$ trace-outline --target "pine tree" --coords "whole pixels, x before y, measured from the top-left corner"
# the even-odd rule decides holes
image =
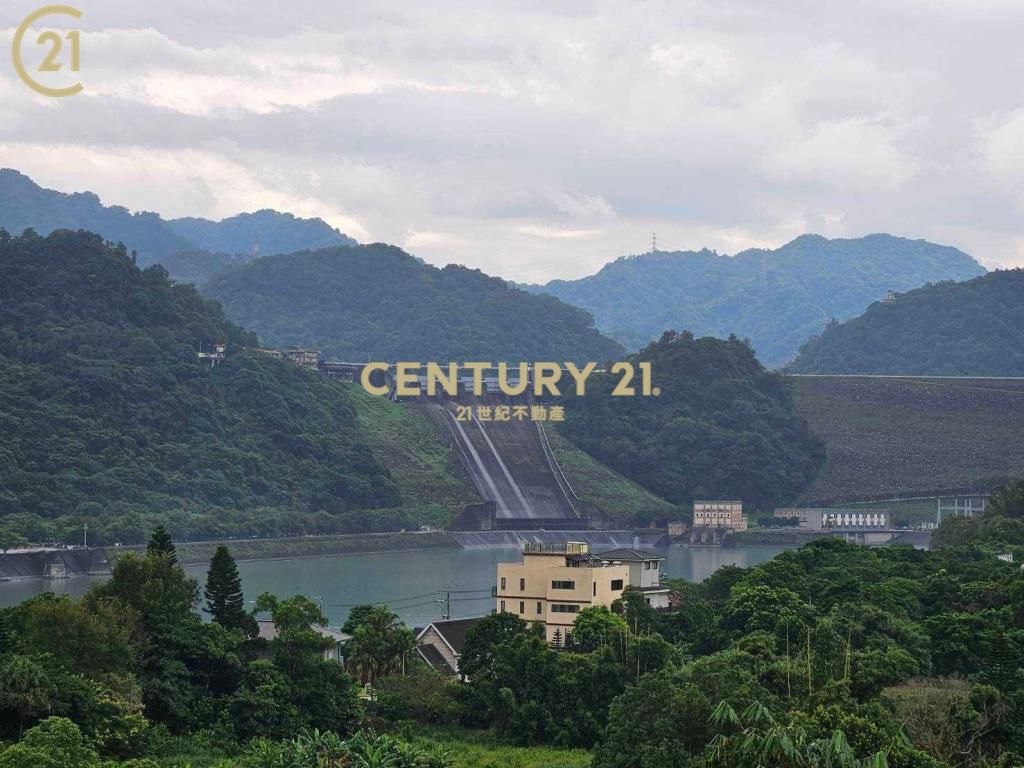
[[[147,554],[152,555],[161,555],[167,557],[172,563],[177,564],[176,551],[172,538],[162,525],[154,529],[147,547]]]
[[[229,629],[241,629],[252,635],[253,619],[244,609],[244,598],[239,574],[234,560],[226,546],[218,546],[211,560],[204,592],[206,603],[205,611],[213,616],[214,621]]]

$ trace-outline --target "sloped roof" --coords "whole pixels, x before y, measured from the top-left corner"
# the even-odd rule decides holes
[[[425,627],[417,636],[417,642],[427,630],[433,627],[449,646],[456,655],[460,655],[464,647],[467,632],[481,617],[465,618],[435,621]]]
[[[338,643],[344,643],[351,639],[351,636],[340,631],[314,624],[311,628],[323,637],[330,639]],[[277,639],[278,631],[276,626],[271,619],[259,619],[257,622],[259,634],[260,639],[269,640]]]
[[[620,548],[604,552],[597,553],[597,557],[604,561],[641,561],[664,560],[666,556],[647,551],[628,548]]]
[[[435,646],[430,644],[423,644],[415,646],[421,656],[431,667],[440,672],[453,675],[457,673],[455,672]]]

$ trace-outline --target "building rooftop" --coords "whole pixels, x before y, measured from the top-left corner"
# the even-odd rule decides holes
[[[664,560],[665,556],[655,553],[647,551],[628,548],[620,548],[603,552],[597,553],[597,557],[604,561],[639,562],[657,560]]]
[[[437,671],[451,675],[456,675],[456,670],[452,669],[440,652],[433,645],[427,644],[416,645],[417,651],[426,662]]]
[[[464,647],[467,631],[482,617],[470,617],[457,619],[441,620],[430,623],[417,634],[416,638],[418,642],[423,634],[432,626],[457,655],[461,654]]]
[[[277,638],[278,632],[276,625],[269,619],[259,619],[257,621],[259,638],[269,641]],[[351,636],[343,632],[314,624],[312,628],[315,632],[338,643],[344,643],[351,639]]]

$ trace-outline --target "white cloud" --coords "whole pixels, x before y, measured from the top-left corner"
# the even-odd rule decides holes
[[[1009,0],[916,0],[900,4],[871,0],[860,4],[683,0],[677,3],[535,2],[485,4],[440,0],[431,4],[304,0],[282,15],[280,4],[256,1],[240,16],[231,4],[192,0],[168,4],[97,0],[85,9],[81,76],[86,93],[59,103],[31,93],[7,69],[0,68],[0,160],[61,191],[92,189],[109,202],[178,215],[222,216],[266,206],[319,216],[360,239],[396,242],[437,263],[458,261],[518,280],[578,276],[619,255],[644,251],[654,230],[663,248],[736,250],[779,243],[806,230],[848,236],[880,231],[951,242],[990,264],[1019,262],[1020,207],[1024,197],[1024,108],[1009,83],[1024,78],[1016,31],[1024,21],[1024,6]],[[21,11],[0,10],[0,45],[7,46]]]

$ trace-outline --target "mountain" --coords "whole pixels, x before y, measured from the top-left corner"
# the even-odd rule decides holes
[[[409,521],[387,510],[400,507],[403,500],[389,473],[368,446],[348,394],[341,385],[283,361],[249,350],[256,338],[226,320],[216,304],[200,296],[191,285],[173,284],[160,266],[138,269],[124,249],[111,247],[95,234],[57,230],[45,238],[32,233],[15,239],[0,230],[0,517],[34,521],[59,538],[77,540],[83,522],[88,522],[91,542],[139,541],[156,522],[164,522],[185,538],[404,527]],[[214,367],[196,356],[214,342],[227,343],[226,359]]]
[[[977,376],[1024,376],[1024,269],[993,272],[964,282],[949,281],[923,287],[871,305],[863,315],[842,323],[832,322],[821,335],[808,341],[788,369],[795,373],[830,373]]]
[[[878,234],[856,239],[828,239],[815,235],[804,235],[775,250],[748,250],[731,257],[704,250],[697,252],[659,252],[617,259],[594,275],[573,281],[556,280],[527,290],[552,295],[593,313],[598,329],[636,350],[669,328],[684,328],[697,334],[725,338],[731,334],[750,339],[760,360],[771,369],[790,361],[807,338],[820,331],[834,318],[845,319],[856,315],[891,290],[904,291],[932,281],[970,278],[984,273],[984,268],[960,250],[923,241]]]
[[[695,338],[692,333],[666,332],[659,341],[649,345],[631,359],[650,362],[655,396],[624,396],[610,395],[622,377],[608,374],[594,376],[584,397],[565,398],[566,421],[558,427],[562,434],[597,460],[671,503],[682,505],[700,498],[739,498],[749,507],[765,510],[793,500],[815,479],[825,461],[824,444],[808,430],[806,421],[795,414],[790,385],[782,375],[764,370],[747,343],[736,339]]]
[[[418,260],[394,246],[377,244],[354,247],[340,247],[268,257],[220,273],[203,287],[204,294],[220,301],[230,319],[256,331],[265,342],[280,347],[299,345],[321,348],[328,357],[344,360],[425,361],[606,361],[622,355],[622,346],[595,331],[589,314],[549,296],[535,296],[476,270],[454,265],[439,269]]]
[[[158,214],[146,212],[133,213],[121,206],[104,206],[96,194],[85,192],[68,194],[43,188],[16,170],[0,168],[0,227],[17,235],[30,227],[43,236],[57,229],[84,230],[100,233],[107,241],[124,243],[129,252],[136,251],[141,265],[159,262],[179,281],[202,282],[227,265],[249,261],[257,254],[274,254],[335,245],[354,245],[355,241],[319,219],[304,219],[271,210],[240,214],[217,222],[200,218],[162,219]]]

